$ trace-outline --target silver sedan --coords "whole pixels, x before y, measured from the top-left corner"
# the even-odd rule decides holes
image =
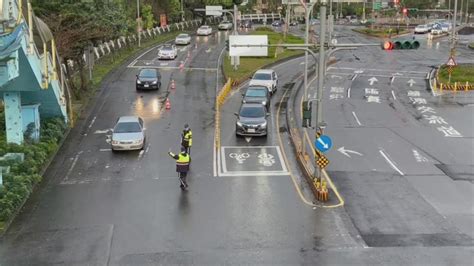
[[[135,150],[144,149],[146,140],[144,124],[142,118],[135,116],[123,116],[118,119],[116,124],[113,129],[111,141],[111,147],[112,151],[125,150]]]

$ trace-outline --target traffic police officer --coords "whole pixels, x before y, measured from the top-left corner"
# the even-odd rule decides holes
[[[187,172],[189,171],[190,157],[186,150],[186,148],[182,147],[181,149],[181,153],[177,154],[175,154],[170,151],[168,152],[169,156],[176,160],[176,170],[179,174],[181,185],[180,184],[181,189],[184,189],[188,187],[188,185],[186,181]]]
[[[182,135],[181,145],[185,148],[188,154],[190,154],[190,152],[192,144],[192,132],[188,124],[185,124]]]

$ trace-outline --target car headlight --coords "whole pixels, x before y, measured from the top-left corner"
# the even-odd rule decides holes
[[[240,127],[244,126],[243,125],[240,121],[237,121],[236,124]]]
[[[134,139],[133,144],[138,144],[142,143],[142,140],[140,139],[139,140],[135,140]]]
[[[136,83],[139,84],[141,84],[141,81],[137,79]]]
[[[155,80],[156,81],[152,81],[152,84],[157,84],[157,81]]]
[[[115,144],[119,144],[119,141],[113,140],[112,139],[112,144],[117,145]]]
[[[263,104],[261,105],[266,105],[268,103],[265,101],[260,102]]]
[[[262,128],[266,128],[267,126],[267,122],[265,122],[260,125]]]
[[[247,103],[247,101],[246,100],[242,100],[242,103]]]

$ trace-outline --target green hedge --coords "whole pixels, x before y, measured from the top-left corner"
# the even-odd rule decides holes
[[[474,43],[470,43],[469,46],[469,48],[474,49]]]
[[[5,166],[10,166],[10,174],[3,174],[3,186],[0,187],[0,232],[4,229],[5,224],[12,219],[14,215],[31,193],[34,187],[42,178],[40,174],[48,160],[54,153],[57,149],[66,129],[66,125],[63,119],[59,118],[43,119],[40,132],[41,136],[39,143],[30,143],[26,142],[22,145],[10,144],[6,143],[4,135],[5,129],[1,127],[4,126],[4,115],[0,111],[0,136],[3,135],[0,142],[0,157],[7,153],[24,153],[25,157],[23,162],[9,161],[0,161],[0,165]]]

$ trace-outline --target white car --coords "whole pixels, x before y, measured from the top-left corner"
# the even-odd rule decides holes
[[[451,23],[441,23],[440,26],[441,24],[442,31],[446,33],[451,31],[452,30],[452,26]]]
[[[159,48],[158,53],[158,59],[174,59],[177,57],[178,51],[175,45],[171,45],[167,44],[169,45],[164,45]]]
[[[266,86],[269,91],[269,93],[273,95],[276,92],[278,83],[278,79],[277,75],[275,71],[271,69],[261,69],[257,71],[256,71],[249,83],[249,86]]]
[[[191,36],[189,34],[183,33],[181,34],[179,34],[175,39],[175,44],[183,45],[187,45],[191,43]]]
[[[437,24],[436,24],[432,27],[431,32],[431,34],[435,35],[439,35],[443,33],[443,31],[441,25]]]
[[[218,25],[218,29],[221,30],[228,30],[232,29],[233,25],[233,23],[228,21],[224,21],[222,22]]]
[[[207,36],[212,34],[212,28],[210,26],[204,25],[200,27],[199,27],[197,31],[197,35],[201,35],[202,37],[202,35]]]
[[[144,149],[146,140],[145,132],[144,123],[142,118],[135,116],[122,116],[117,120],[116,124],[113,129],[112,133],[111,142],[111,147],[112,151],[125,150],[135,150]]]
[[[419,33],[422,34],[430,32],[431,28],[427,25],[424,24],[416,26],[414,32],[415,34]]]

